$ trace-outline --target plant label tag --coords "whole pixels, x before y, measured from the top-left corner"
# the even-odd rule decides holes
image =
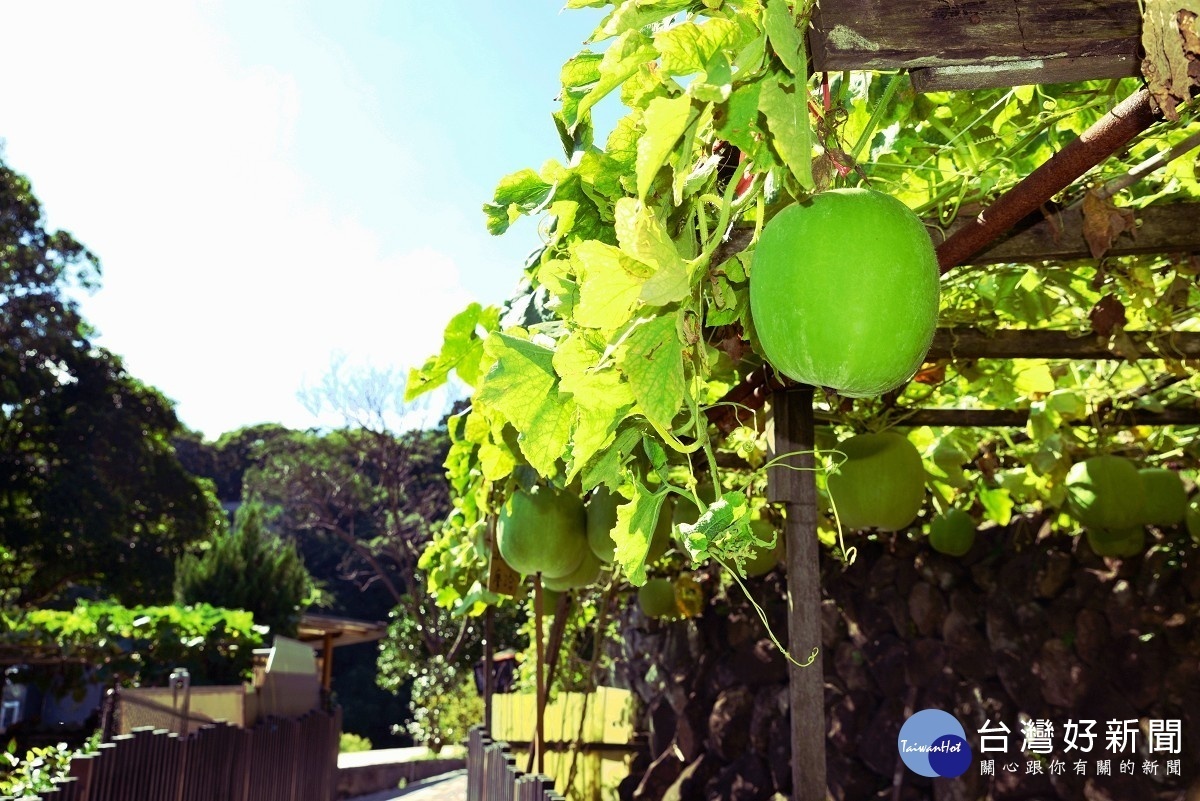
[[[522,576],[518,573],[501,558],[497,550],[493,533],[489,531],[489,544],[490,548],[489,571],[487,589],[491,592],[510,597],[514,597],[519,593],[522,582]]]

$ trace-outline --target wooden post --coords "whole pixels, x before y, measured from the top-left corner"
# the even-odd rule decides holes
[[[484,706],[484,724],[485,730],[489,735],[492,731],[492,717],[494,686],[494,607],[489,604],[484,614],[484,669],[483,684]]]
[[[812,387],[776,391],[772,397],[776,455],[796,454],[787,458],[784,466],[773,469],[769,477],[769,500],[786,504],[786,523],[789,614],[789,649],[795,659],[804,663],[813,651],[821,646],[821,615],[816,474],[814,457],[815,429]],[[806,667],[791,664],[789,678],[793,801],[826,801],[824,690],[822,660],[819,652],[812,664]]]
[[[324,634],[322,666],[322,685],[327,694],[331,690],[332,674],[333,648],[333,636],[332,632],[327,630]]]
[[[539,572],[534,578],[536,657],[536,706],[534,747],[536,748],[536,772],[544,773],[544,702],[546,694],[545,679],[545,660],[543,630],[544,608],[542,578]]]

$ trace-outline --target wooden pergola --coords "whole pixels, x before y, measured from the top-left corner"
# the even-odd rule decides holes
[[[998,87],[1132,76],[1140,72],[1141,17],[1137,0],[1058,0],[1050,4],[1019,0],[823,0],[814,12],[810,40],[815,71],[909,69],[917,91]],[[1043,262],[1091,258],[1078,206],[1045,213],[1052,198],[1162,118],[1163,112],[1145,88],[1133,94],[991,205],[953,226],[936,246],[942,273],[964,265]],[[765,368],[753,373],[710,412],[710,420],[726,432],[737,425],[735,406],[757,408],[770,401],[775,421],[775,453],[788,455],[789,469],[774,470],[770,477],[769,500],[786,505],[790,649],[805,657],[821,644],[817,485],[813,453],[818,419],[812,387],[786,385]],[[1076,336],[1063,331],[1009,330],[989,333],[956,329],[938,331],[930,360],[1026,358],[1096,360],[1124,358],[1102,333]],[[823,668],[819,655],[811,667],[790,666],[793,799],[800,801],[826,800]],[[1117,239],[1108,254],[1200,253],[1200,203],[1180,203],[1142,209],[1137,236]],[[901,409],[901,426],[1024,426],[1029,412],[1018,409]],[[1126,346],[1149,358],[1200,359],[1200,332],[1131,332]],[[1110,408],[1108,420],[1119,424],[1200,425],[1200,407],[1172,408],[1157,413]],[[1195,137],[1131,171],[1113,193],[1200,144],[1200,137]],[[748,246],[753,232],[739,229],[726,241],[713,265]]]

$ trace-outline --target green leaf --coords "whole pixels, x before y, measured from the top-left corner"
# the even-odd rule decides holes
[[[1027,364],[1019,369],[1015,378],[1014,388],[1021,395],[1027,397],[1033,394],[1046,394],[1052,392],[1055,388],[1055,382],[1047,364],[1043,362],[1027,363]]]
[[[495,190],[493,202],[484,205],[488,231],[494,235],[502,234],[523,214],[529,214],[535,211],[548,200],[554,187],[545,182],[531,169],[526,168],[503,178]]]
[[[766,117],[773,144],[790,171],[804,189],[809,190],[813,189],[811,127],[807,99],[803,84],[790,91],[776,78],[763,81],[760,99],[760,108]]]
[[[484,353],[482,340],[477,333],[478,328],[493,332],[498,325],[499,309],[495,307],[484,308],[478,303],[473,303],[450,320],[444,331],[443,347],[439,354],[429,359],[422,367],[411,370],[405,388],[404,398],[407,402],[444,384],[453,369],[464,382],[475,387],[480,379],[480,365]]]
[[[659,429],[669,432],[673,420],[683,403],[686,388],[682,344],[678,334],[679,312],[673,312],[641,323],[630,334],[622,348],[619,360],[620,369],[628,379],[640,412]]]
[[[662,56],[661,69],[666,75],[683,76],[703,71],[715,55],[723,49],[736,46],[740,37],[739,25],[729,20],[721,19],[710,19],[702,23],[686,22],[655,34],[654,45]]]
[[[736,552],[745,548],[741,540],[755,541],[749,531],[748,523],[749,507],[745,494],[734,491],[725,493],[701,513],[695,524],[683,524],[679,526],[685,547],[694,562],[704,561],[713,550],[724,556],[730,551]]]
[[[522,454],[541,475],[551,477],[557,472],[556,461],[567,447],[575,405],[573,400],[559,392],[557,377],[553,368],[553,350],[504,334],[497,334],[487,340],[486,349],[497,360],[475,397],[475,404],[494,408],[519,431],[518,443]]]
[[[644,200],[659,170],[667,161],[674,147],[693,120],[698,116],[698,111],[692,108],[691,101],[685,94],[673,99],[659,97],[651,100],[644,114],[646,131],[637,143],[636,173],[638,198]]]
[[[985,510],[987,517],[1001,526],[1007,526],[1011,520],[1014,503],[1009,492],[1004,489],[981,489],[978,494],[979,499]]]
[[[627,322],[641,294],[643,286],[653,272],[651,268],[617,248],[595,240],[586,240],[575,244],[570,251],[579,281],[579,301],[575,309],[575,322],[584,327],[613,331]]]
[[[731,94],[733,77],[731,66],[727,58],[718,51],[706,65],[704,78],[693,81],[688,87],[687,94],[701,101],[718,103],[725,102]]]
[[[639,485],[638,492],[631,502],[620,505],[617,509],[617,522],[612,531],[612,537],[615,544],[615,558],[633,586],[642,586],[646,581],[645,563],[655,527],[666,496],[666,490],[651,494]]]
[[[575,401],[575,416],[572,427],[567,480],[572,480],[597,453],[613,441],[617,427],[633,405],[634,399],[629,385],[618,371],[611,366],[598,369],[606,344],[603,337],[587,330],[577,330],[560,342],[553,359],[554,367],[560,378],[560,392],[570,396]]]
[[[764,20],[764,26],[771,46],[788,71],[802,83],[807,77],[807,61],[802,31],[796,27],[796,20],[788,7],[787,0],[768,0]]]
[[[629,456],[642,441],[644,436],[643,432],[638,425],[628,425],[623,429],[619,430],[610,446],[603,450],[596,459],[585,468],[582,474],[582,490],[588,492],[602,484],[612,491],[616,491],[624,481],[621,471],[621,467]]]
[[[615,209],[615,229],[621,249],[655,271],[642,286],[640,300],[651,305],[664,305],[679,301],[688,296],[690,289],[690,275],[671,238],[652,211],[642,202],[627,197],[618,200]]]
[[[661,20],[668,15],[688,7],[691,3],[686,0],[678,0],[674,2],[647,3],[646,0],[626,0],[615,4],[616,8],[604,19],[590,37],[591,42],[599,41],[619,35],[630,29],[640,29]]]
[[[759,111],[761,83],[756,82],[736,87],[725,105],[721,121],[717,128],[718,136],[746,153],[751,153],[756,149],[757,143],[754,138]]]
[[[599,77],[594,86],[579,102],[574,115],[566,118],[567,123],[572,127],[597,103],[637,71],[641,65],[655,59],[658,53],[649,39],[636,30],[629,30],[624,33],[607,48],[599,65]]]

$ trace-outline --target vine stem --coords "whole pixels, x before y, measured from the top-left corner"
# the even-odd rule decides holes
[[[711,558],[715,561],[729,573],[747,598],[763,623],[769,637],[778,650],[793,664],[801,668],[811,667],[819,653],[819,648],[814,647],[806,662],[801,662],[794,658],[788,649],[780,641],[775,634],[766,616],[765,610],[757,603],[734,569],[714,554],[710,554]]]
[[[852,162],[857,164],[859,156],[872,137],[884,113],[890,104],[903,78],[903,74],[898,74],[892,77],[885,89],[884,93],[850,153]],[[825,83],[826,100],[828,103],[828,82]]]

